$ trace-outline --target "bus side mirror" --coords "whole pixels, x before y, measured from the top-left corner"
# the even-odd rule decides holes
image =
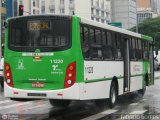
[[[4,27],[7,28],[8,28],[8,23],[6,22],[4,22]]]

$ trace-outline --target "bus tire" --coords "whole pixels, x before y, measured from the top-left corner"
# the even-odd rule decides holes
[[[146,80],[145,79],[143,85],[144,85],[143,89],[139,90],[138,89],[138,94],[142,95],[142,97],[145,93],[146,91]]]
[[[69,100],[62,100],[50,99],[49,101],[52,106],[62,108],[67,108],[69,105],[71,101]]]
[[[117,101],[118,94],[117,87],[116,83],[112,81],[110,89],[110,95],[108,101],[109,107],[112,108],[114,107]]]

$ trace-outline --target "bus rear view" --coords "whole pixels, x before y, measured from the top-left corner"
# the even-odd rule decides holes
[[[49,16],[33,16],[14,18],[8,20],[8,28],[6,31],[6,37],[5,60],[5,97],[14,98],[38,98],[71,99],[76,98],[73,94],[77,89],[73,90],[77,87],[72,87],[71,89],[64,89],[69,88],[74,85],[75,86],[76,78],[76,57],[72,55],[76,52],[72,45],[72,17],[68,16]],[[64,96],[65,91],[68,94],[72,93],[72,96]]]

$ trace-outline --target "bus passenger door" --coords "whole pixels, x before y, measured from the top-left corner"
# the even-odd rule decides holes
[[[123,49],[124,53],[123,51],[124,55],[124,90],[123,88],[124,92],[129,92],[130,88],[130,68],[129,53],[129,39],[127,38],[123,38],[124,45]]]

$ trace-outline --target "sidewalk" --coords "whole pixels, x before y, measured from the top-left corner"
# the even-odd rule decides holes
[[[156,79],[160,79],[160,71],[155,71],[154,74],[154,78]]]

